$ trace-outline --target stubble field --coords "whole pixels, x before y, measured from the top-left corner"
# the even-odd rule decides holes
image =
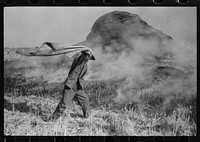
[[[51,115],[61,98],[61,92],[63,88],[63,83],[52,83],[46,82],[43,78],[31,77],[30,78],[24,75],[24,70],[31,70],[31,68],[13,66],[19,61],[17,57],[9,55],[9,56],[4,57],[4,135],[16,135],[59,136],[68,136],[77,135],[81,136],[85,135],[94,136],[111,136],[115,135],[120,136],[195,136],[197,132],[196,123],[197,125],[196,114],[196,99],[197,95],[196,90],[196,83],[190,78],[173,78],[168,77],[162,78],[154,78],[142,80],[135,80],[133,85],[126,88],[119,92],[120,87],[128,81],[128,78],[101,80],[86,81],[84,88],[87,95],[89,96],[91,109],[91,117],[87,119],[82,118],[82,114],[80,106],[74,101],[66,110],[63,116],[55,122],[46,122],[41,118]],[[126,95],[121,95],[125,92]]]

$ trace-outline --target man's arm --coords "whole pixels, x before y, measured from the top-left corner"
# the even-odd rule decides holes
[[[87,72],[87,64],[84,64],[83,68],[79,77],[79,82],[81,87],[83,87],[84,83],[84,77]]]

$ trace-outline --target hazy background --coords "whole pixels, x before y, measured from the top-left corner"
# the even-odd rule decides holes
[[[177,41],[186,42],[192,44],[196,44],[196,34],[197,30],[196,19],[196,8],[194,7],[153,7],[98,7],[93,8],[87,7],[65,7],[67,8],[59,7],[5,7],[4,10],[4,46],[13,47],[32,47],[39,46],[45,41],[58,42],[62,42],[72,44],[77,43],[84,40],[90,31],[91,27],[98,18],[108,12],[114,11],[116,10],[121,11],[125,11],[129,12],[133,14],[137,14],[152,27],[156,28],[169,35]]]
[[[196,68],[196,34],[197,30],[196,11],[196,7],[157,7],[159,8],[151,7],[146,8],[144,7],[136,7],[138,8],[130,7],[100,7],[102,8],[76,7],[72,8],[68,7],[64,8],[60,7],[55,8],[51,7],[34,7],[11,7],[4,9],[4,47],[31,47],[40,46],[45,41],[71,44],[75,44],[85,40],[86,37],[89,33],[95,21],[100,17],[109,12],[116,11],[126,11],[140,16],[142,20],[143,20],[153,27],[172,37],[175,43],[167,43],[166,48],[175,54],[176,66],[183,68]],[[128,41],[133,46],[134,51],[128,55],[122,52],[117,54],[117,59],[114,54],[103,54],[101,45],[100,47],[94,49],[94,55],[96,58],[96,62],[90,62],[86,79],[106,79],[124,76],[124,75],[133,78],[143,78],[150,75],[152,66],[148,70],[141,65],[147,63],[145,59],[151,56],[150,52],[155,52],[155,54],[161,55],[160,52],[159,47],[156,40],[152,40],[151,42],[140,39],[138,40],[132,39]],[[12,66],[20,68],[22,67],[26,68],[33,67],[36,69],[26,70],[26,77],[42,77],[49,82],[63,82],[67,76],[68,70],[71,64],[66,56],[45,57],[31,58],[22,56],[18,62]],[[124,46],[122,45],[108,45],[114,48]]]

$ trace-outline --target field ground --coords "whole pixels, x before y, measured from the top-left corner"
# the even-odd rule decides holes
[[[11,61],[4,61],[4,135],[16,135],[59,136],[83,135],[96,136],[110,136],[114,135],[121,136],[195,136],[197,132],[196,113],[196,82],[194,82],[188,78],[169,78],[161,80],[145,80],[141,82],[135,83],[137,85],[122,86],[127,83],[127,79],[106,80],[86,82],[85,90],[90,99],[91,112],[91,116],[87,119],[82,118],[81,108],[74,102],[67,108],[63,116],[55,122],[46,122],[41,118],[51,115],[61,98],[61,93],[63,86],[61,83],[47,83],[37,78],[25,78],[22,74],[18,74],[22,68],[18,69],[13,66],[9,66]]]

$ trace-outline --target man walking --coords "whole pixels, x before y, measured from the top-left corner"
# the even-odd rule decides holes
[[[87,62],[90,60],[95,60],[95,58],[92,53],[88,50],[84,50],[86,51],[82,51],[80,56],[76,58],[75,58],[73,62],[67,78],[64,83],[64,88],[62,94],[62,98],[60,102],[56,108],[54,112],[46,121],[52,120],[56,120],[63,114],[65,110],[67,105],[69,105],[72,101],[74,97],[82,108],[82,110],[84,118],[88,118],[90,114],[89,102],[89,98],[88,97],[83,89],[83,78],[87,71]]]

